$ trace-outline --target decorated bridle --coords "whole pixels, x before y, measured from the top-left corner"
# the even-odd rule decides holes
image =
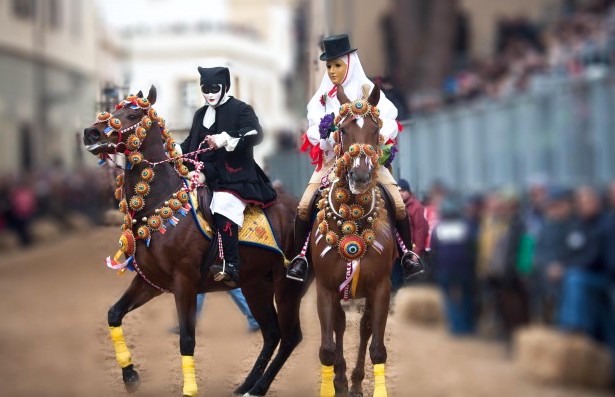
[[[338,178],[342,179],[352,164],[358,161],[360,157],[365,157],[366,161],[370,161],[375,170],[379,165],[379,159],[382,152],[380,148],[376,148],[370,144],[352,144],[346,152],[342,153],[343,147],[343,134],[340,127],[347,118],[351,117],[356,119],[370,117],[378,127],[378,134],[382,127],[382,121],[380,118],[380,111],[376,106],[371,104],[365,99],[360,99],[353,102],[345,103],[341,105],[339,113],[333,121],[334,129],[332,136],[335,142],[334,151],[336,158],[335,169],[335,174]],[[384,138],[379,134],[379,146],[384,143]]]
[[[323,187],[321,197],[317,205],[319,211],[317,215],[318,233],[317,242],[324,237],[327,246],[320,255],[324,256],[329,251],[336,247],[339,255],[350,264],[359,260],[365,255],[368,246],[374,246],[376,250],[381,251],[383,247],[376,240],[376,235],[373,230],[374,224],[379,217],[383,213],[384,203],[379,189],[375,188],[375,180],[366,192],[357,195],[351,194],[346,187],[337,184],[345,179],[349,168],[363,157],[377,170],[381,153],[381,149],[369,144],[363,144],[357,143],[350,145],[346,151],[342,153],[343,147],[343,133],[340,127],[348,117],[352,117],[356,119],[369,117],[376,123],[379,132],[382,127],[382,121],[379,116],[380,112],[376,106],[371,104],[365,99],[361,99],[341,105],[339,114],[335,118],[331,126],[333,138],[335,142],[334,150],[336,161],[333,170],[337,179],[329,186]],[[342,236],[331,226],[331,222],[339,227]],[[349,284],[346,284],[344,294],[347,296]],[[384,138],[380,134],[379,145],[383,143]],[[363,225],[366,220],[367,224]]]
[[[180,155],[170,131],[166,128],[164,119],[157,114],[147,99],[130,95],[116,106],[116,110],[128,107],[134,110],[143,110],[143,116],[139,121],[129,127],[123,128],[121,121],[108,112],[101,112],[96,116],[97,123],[106,123],[107,125],[103,132],[109,137],[114,133],[118,135],[118,143],[114,145],[115,154],[125,154],[128,161],[124,171],[129,171],[135,166],[142,164],[146,166],[139,173],[140,179],[135,185],[133,195],[128,199],[124,195],[124,186],[125,178],[123,173],[116,177],[116,189],[114,195],[119,202],[119,210],[124,216],[121,236],[119,240],[120,249],[112,259],[107,257],[107,264],[110,268],[123,271],[127,268],[137,264],[133,261],[136,250],[136,240],[142,240],[149,246],[152,234],[156,231],[165,234],[167,227],[174,226],[179,222],[178,216],[184,216],[190,211],[189,192],[194,184],[189,187],[182,183],[181,188],[164,201],[161,206],[147,213],[139,220],[135,218],[136,213],[145,208],[145,198],[150,192],[150,184],[155,176],[154,167],[162,163],[170,162],[174,163],[174,168],[181,178],[186,178],[189,173],[188,168],[183,163],[184,156]],[[145,160],[140,150],[149,130],[153,126],[154,122],[158,123],[163,140],[166,160],[154,163]],[[128,259],[122,263],[117,262],[123,253]],[[123,139],[124,134],[130,134],[124,144]],[[105,161],[106,154],[100,154],[101,161]]]

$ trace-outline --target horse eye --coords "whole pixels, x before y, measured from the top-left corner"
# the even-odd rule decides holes
[[[128,114],[128,119],[131,120],[135,120],[139,117],[137,115],[131,114],[129,116]]]

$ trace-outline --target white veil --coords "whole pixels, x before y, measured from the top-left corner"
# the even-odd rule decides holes
[[[308,126],[318,125],[322,117],[328,113],[333,113],[338,114],[340,105],[337,95],[337,89],[331,81],[326,72],[325,73],[318,89],[308,104],[307,109]],[[347,75],[342,83],[346,96],[351,100],[361,99],[362,94],[362,85],[369,85],[371,91],[374,85],[367,77],[361,64],[357,51],[339,57],[348,65]],[[384,123],[383,130],[391,128],[385,128],[396,120],[398,112],[395,106],[388,100],[382,91],[380,95],[380,100],[377,106],[381,113],[380,116]],[[390,137],[393,132],[385,131],[381,131],[385,136]],[[326,94],[325,106],[322,105],[321,99]],[[395,121],[395,134],[396,136],[397,126]]]

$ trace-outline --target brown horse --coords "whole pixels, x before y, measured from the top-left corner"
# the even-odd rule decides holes
[[[390,275],[393,263],[398,251],[395,244],[393,222],[385,208],[385,191],[377,186],[376,179],[380,141],[378,112],[376,108],[380,95],[380,88],[376,85],[367,100],[350,102],[339,85],[337,96],[341,103],[340,114],[335,121],[338,129],[333,136],[339,146],[335,148],[337,158],[335,168],[337,179],[330,187],[323,189],[318,203],[319,213],[311,234],[310,250],[317,286],[317,303],[321,329],[321,345],[319,354],[322,367],[320,397],[348,395],[348,380],[346,376],[346,364],[343,353],[343,337],[346,325],[345,314],[340,301],[340,293],[350,294],[348,290],[341,287],[343,283],[347,284],[354,298],[366,298],[366,306],[360,325],[360,342],[357,362],[352,374],[351,396],[363,396],[361,385],[365,375],[364,364],[368,339],[371,335],[370,354],[374,369],[376,383],[373,396],[386,397],[384,370],[387,354],[384,342],[384,336],[389,308],[390,292]]]
[[[139,377],[132,364],[121,327],[122,320],[125,315],[164,292],[172,292],[175,299],[180,328],[180,348],[184,378],[183,395],[194,396],[197,391],[193,357],[195,346],[195,313],[197,293],[231,289],[223,284],[214,282],[208,270],[211,263],[201,266],[202,260],[210,250],[211,243],[203,237],[190,215],[180,219],[176,226],[167,228],[165,234],[161,233],[155,217],[152,225],[148,222],[156,213],[162,216],[178,197],[183,181],[176,169],[186,173],[180,164],[172,165],[167,154],[163,143],[172,154],[174,145],[169,132],[164,129],[164,121],[150,108],[156,102],[156,89],[152,86],[146,99],[141,92],[123,102],[125,106],[118,106],[113,114],[101,113],[96,123],[84,130],[84,143],[90,152],[103,158],[111,154],[126,153],[133,166],[125,171],[122,196],[129,198],[144,187],[139,185],[148,174],[147,168],[156,173],[151,181],[144,206],[135,212],[128,221],[136,225],[124,226],[123,230],[133,231],[136,238],[135,267],[138,271],[127,291],[108,311],[108,322],[126,388],[130,393],[138,388]],[[240,286],[252,313],[260,326],[263,338],[263,347],[252,369],[235,393],[260,396],[265,395],[276,375],[302,338],[299,317],[299,307],[304,290],[285,277],[284,257],[279,253],[256,247],[240,246],[240,257],[242,264]],[[265,210],[283,251],[288,255],[292,247],[292,221],[294,214],[281,203],[276,203]],[[147,233],[147,228],[135,230],[137,221],[147,219],[147,227],[157,232]],[[138,150],[142,155],[142,161],[133,157]],[[279,349],[273,361],[270,360],[279,343]],[[133,209],[132,198],[129,202]],[[201,271],[208,273],[202,276]]]

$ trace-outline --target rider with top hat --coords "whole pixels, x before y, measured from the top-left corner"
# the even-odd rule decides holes
[[[295,252],[300,252],[310,231],[310,206],[323,178],[334,163],[335,158],[334,149],[335,143],[331,134],[320,134],[319,125],[322,118],[331,113],[338,114],[341,105],[337,97],[337,87],[342,86],[346,95],[351,101],[367,97],[375,85],[365,75],[356,49],[351,47],[348,35],[344,34],[327,37],[323,41],[324,51],[319,60],[326,62],[327,70],[317,91],[308,104],[307,115],[309,126],[306,134],[311,145],[318,146],[322,152],[322,167],[318,167],[312,176],[299,204],[295,224]],[[410,225],[407,212],[396,182],[386,167],[379,167],[378,182],[384,186],[393,200],[396,223],[396,227],[406,247],[412,247]],[[381,91],[378,107],[383,124],[380,132],[385,141],[394,140],[398,135],[397,110]],[[303,282],[306,278],[308,265],[306,257],[299,255],[292,260],[287,272],[287,277]],[[422,272],[423,268],[421,264],[413,260],[410,252],[403,254],[401,262],[406,278]],[[329,173],[329,177],[333,178],[333,173]]]

